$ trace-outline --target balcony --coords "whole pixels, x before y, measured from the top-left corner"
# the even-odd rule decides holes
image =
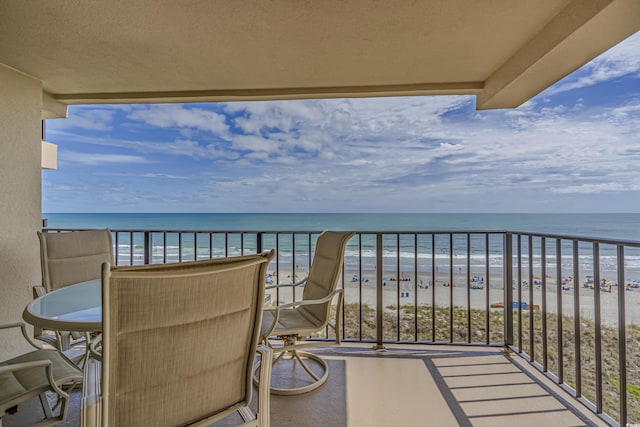
[[[331,372],[329,380],[322,388],[308,394],[296,396],[271,396],[271,420],[273,426],[422,426],[426,425],[449,426],[531,426],[548,425],[553,426],[606,425],[603,421],[587,411],[578,403],[571,400],[550,381],[529,368],[517,357],[505,356],[504,349],[444,345],[430,346],[389,344],[384,352],[375,351],[369,344],[350,343],[323,353],[328,357]],[[26,426],[37,421],[42,412],[36,398],[20,408],[19,414],[3,419],[5,427]],[[72,401],[66,426],[79,426],[80,391],[72,392]],[[218,427],[236,425],[241,421],[238,415],[214,425]]]
[[[342,282],[345,293],[343,320],[343,346],[324,351],[330,359],[331,375],[328,385],[306,396],[273,398],[272,421],[277,425],[300,425],[305,416],[310,425],[425,425],[426,420],[437,425],[540,425],[622,425],[640,422],[639,320],[635,309],[640,298],[640,242],[596,239],[576,236],[531,234],[520,232],[471,230],[467,231],[359,232],[347,246]],[[279,252],[269,269],[268,282],[285,283],[304,276],[310,267],[317,231],[113,230],[117,264],[166,263],[253,253],[274,248]],[[272,292],[270,305],[290,302],[296,295]],[[312,339],[326,340],[328,332]],[[50,232],[70,230],[49,228]]]

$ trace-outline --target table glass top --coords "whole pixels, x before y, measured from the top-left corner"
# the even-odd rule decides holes
[[[98,279],[69,286],[46,294],[38,298],[28,305],[27,310],[31,315],[39,318],[69,322],[101,322],[102,318],[102,312],[101,281]]]

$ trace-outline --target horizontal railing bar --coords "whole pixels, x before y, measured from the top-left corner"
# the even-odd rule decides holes
[[[488,234],[493,235],[501,235],[509,233],[515,235],[541,237],[553,239],[572,240],[578,240],[585,243],[593,243],[597,242],[602,244],[621,245],[632,247],[640,247],[640,241],[632,241],[620,239],[602,238],[589,236],[552,233],[547,233],[529,232],[509,230],[479,230],[475,229],[467,230],[426,230],[414,230],[410,231],[404,230],[359,230],[355,232],[358,234],[367,234],[374,235],[379,233],[385,235],[389,235],[398,234],[403,235],[424,234],[429,235],[433,234],[440,235],[463,235],[467,234],[480,235]],[[161,233],[198,233],[207,234],[211,233],[218,234],[224,233],[241,234],[318,234],[325,230],[239,230],[215,229],[109,229],[113,232],[129,232],[142,233],[146,232]],[[95,229],[95,227],[85,227],[81,228],[67,227],[43,227],[42,231],[77,231]]]

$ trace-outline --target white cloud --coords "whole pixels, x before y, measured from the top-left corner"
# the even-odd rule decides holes
[[[227,104],[224,110],[233,115],[234,125],[243,131],[245,135],[234,135],[231,148],[252,152],[244,155],[245,159],[257,159],[274,163],[290,163],[296,160],[306,162],[317,157],[334,161],[338,159],[344,160],[369,147],[374,150],[382,142],[401,140],[414,144],[416,140],[437,127],[446,113],[470,105],[472,97],[461,97],[348,99],[238,103]],[[257,151],[270,153],[270,157],[255,154]],[[443,132],[435,137],[444,137]]]
[[[68,118],[47,120],[47,130],[56,131],[64,129],[82,129],[98,131],[106,131],[111,129],[116,109],[107,107],[75,107],[71,109]]]
[[[131,120],[141,121],[149,125],[164,128],[169,128],[174,127],[179,128],[194,129],[209,132],[217,136],[228,138],[229,134],[229,126],[226,122],[226,116],[206,109],[201,108],[170,104],[171,105],[155,105],[133,110],[128,116]]]
[[[278,141],[253,135],[237,135],[233,137],[232,148],[238,150],[256,151],[269,153],[270,152],[277,152],[279,149]]]
[[[608,193],[614,191],[636,191],[640,190],[640,185],[636,184],[632,185],[616,182],[608,182],[606,183],[600,183],[584,184],[559,188],[551,188],[551,192],[562,194],[576,193],[587,194]]]
[[[187,139],[177,139],[173,141],[134,140],[121,137],[101,136],[92,136],[66,132],[62,132],[56,134],[60,139],[59,149],[62,150],[67,143],[74,143],[94,145],[129,150],[145,154],[153,154],[179,156],[190,157],[194,159],[235,159],[239,157],[237,153],[224,148],[226,143],[216,143],[202,144],[195,140]],[[57,142],[53,138],[50,142]]]
[[[187,176],[182,176],[164,173],[105,173],[108,175],[117,176],[141,178],[148,178],[171,179],[178,179],[183,180],[192,178]]]
[[[640,119],[640,101],[636,101],[625,105],[614,108],[610,111],[605,112],[601,117],[607,119],[618,121],[618,122],[623,121],[636,120]]]
[[[90,188],[86,185],[78,185],[58,184],[54,184],[49,182],[45,182],[42,186],[48,190],[59,191],[70,192],[85,191]]]
[[[107,154],[85,153],[65,151],[66,152],[60,153],[60,158],[61,162],[66,162],[77,163],[87,165],[99,165],[117,163],[125,164],[126,163],[154,163],[142,156],[140,156],[121,154]]]
[[[440,147],[447,150],[451,150],[455,151],[464,149],[464,145],[462,144],[453,144],[444,142],[440,142]]]
[[[218,187],[238,196],[240,205],[247,206],[254,201],[267,204],[274,197],[279,200],[305,200],[303,205],[311,212],[329,204],[339,210],[368,209],[382,212],[395,205],[408,210],[432,209],[432,199],[439,199],[439,206],[469,206],[491,210],[489,203],[502,208],[532,210],[553,207],[552,197],[598,191],[638,191],[634,173],[640,158],[634,137],[640,127],[637,121],[622,122],[601,119],[635,112],[635,106],[629,105],[612,111],[530,102],[520,111],[474,112],[467,103],[443,97],[434,105],[427,106],[435,98],[374,100],[372,104],[357,108],[358,100],[328,102],[322,109],[329,118],[339,103],[352,128],[345,136],[342,128],[331,128],[325,119],[299,125],[299,136],[285,135],[289,139],[302,140],[311,134],[323,144],[317,156],[309,155],[279,133],[262,130],[262,136],[248,139],[244,148],[256,150],[239,163],[236,172],[245,183],[254,182],[257,189],[270,185],[271,190],[262,194],[242,191],[232,180]],[[281,166],[275,171],[261,165],[275,160],[266,154],[283,156]],[[275,135],[279,135],[278,145],[256,148]],[[512,206],[499,201],[507,193],[513,201]],[[446,120],[447,112],[456,112],[457,120]],[[418,106],[424,106],[425,116],[416,115]],[[267,169],[270,176],[269,184],[262,182]],[[285,167],[286,161],[300,167]],[[325,157],[326,153],[334,154],[330,160]],[[482,120],[469,118],[481,116]]]
[[[264,129],[271,130],[276,129],[282,132],[289,132],[298,124],[302,122],[309,122],[316,123],[325,119],[325,114],[322,110],[322,104],[315,101],[287,101],[285,102],[254,102],[244,103],[242,102],[226,104],[225,110],[232,114],[236,114],[241,113],[242,115],[235,118],[234,123],[246,133],[251,134],[257,134]]]
[[[636,76],[640,74],[640,31],[602,54],[584,66],[580,71],[580,77],[574,78],[570,77],[555,85],[545,92],[546,96],[562,92],[586,87],[617,78],[629,75],[634,75]]]

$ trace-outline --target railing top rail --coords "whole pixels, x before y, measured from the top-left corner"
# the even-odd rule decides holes
[[[355,232],[360,235],[413,235],[417,234],[432,235],[446,235],[450,234],[457,235],[502,235],[507,234],[565,240],[574,240],[584,242],[615,245],[620,245],[640,248],[640,241],[635,241],[619,239],[602,238],[578,235],[574,235],[551,233],[546,233],[512,230],[397,230],[360,230]],[[209,234],[272,234],[276,235],[287,234],[319,234],[324,230],[240,230],[218,229],[111,229],[111,231],[119,233],[131,232],[136,233],[186,233]],[[90,228],[55,227],[43,227],[43,231],[75,231],[86,230]]]
[[[577,235],[556,234],[542,233],[518,231],[507,231],[506,233],[523,236],[542,237],[553,239],[570,240],[593,243],[616,245],[620,245],[632,247],[640,247],[640,241],[635,241],[619,239],[601,238]]]
[[[227,229],[137,229],[127,228],[125,229],[109,229],[114,232],[140,232],[163,233],[215,233],[220,234],[224,233],[247,234],[319,234],[325,230],[275,230]],[[357,230],[356,234],[430,234],[504,234],[508,232],[504,230]],[[48,231],[78,231],[92,229],[89,228],[51,227],[44,227],[43,230]],[[340,230],[338,229],[332,228],[332,230]]]

